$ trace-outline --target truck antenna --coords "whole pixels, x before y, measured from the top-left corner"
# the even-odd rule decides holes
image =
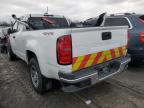
[[[48,14],[48,6],[47,6],[45,14]]]

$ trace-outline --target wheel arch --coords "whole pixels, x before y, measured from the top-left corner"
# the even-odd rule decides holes
[[[34,52],[30,50],[26,50],[26,55],[27,63],[29,64],[30,59],[34,57],[38,60],[36,55],[35,52]]]

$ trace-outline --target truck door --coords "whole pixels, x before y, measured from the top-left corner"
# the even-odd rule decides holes
[[[16,39],[14,40],[16,40],[17,50],[18,54],[21,59],[25,60],[25,53],[24,44],[25,36],[23,32],[23,27],[25,26],[19,23],[18,26],[18,31],[16,35]]]
[[[15,40],[18,27],[18,23],[16,21],[15,24],[13,26],[13,32],[10,36],[10,41],[11,47],[14,53],[17,54],[16,49],[16,41]]]
[[[13,32],[10,36],[10,40],[12,49],[14,53],[18,56],[20,56],[19,47],[18,42],[19,44],[18,36],[19,38],[20,34],[21,30],[20,32],[18,28],[19,27],[19,23],[17,22],[16,21],[13,27]]]

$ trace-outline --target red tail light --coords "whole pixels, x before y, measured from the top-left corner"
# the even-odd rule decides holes
[[[141,32],[140,34],[140,38],[139,39],[141,43],[144,43],[144,32]]]
[[[57,59],[59,64],[63,65],[67,65],[72,63],[72,43],[71,36],[70,35],[66,35],[64,36],[63,36],[59,38],[58,37],[57,44]]]

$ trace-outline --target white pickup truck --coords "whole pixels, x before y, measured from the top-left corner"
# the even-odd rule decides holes
[[[123,71],[127,68],[127,66],[130,61],[130,57],[126,56],[127,54],[127,27],[105,27],[75,28],[70,27],[70,22],[66,18],[62,16],[50,15],[37,15],[29,14],[31,15],[26,15],[18,19],[13,15],[14,20],[15,18],[15,23],[12,28],[8,30],[9,35],[10,34],[8,51],[9,59],[14,61],[18,57],[27,62],[30,72],[30,76],[32,84],[35,90],[39,93],[43,93],[47,90],[52,89],[52,81],[53,79],[61,81],[63,91],[68,92],[74,92],[91,86],[103,80]]]

